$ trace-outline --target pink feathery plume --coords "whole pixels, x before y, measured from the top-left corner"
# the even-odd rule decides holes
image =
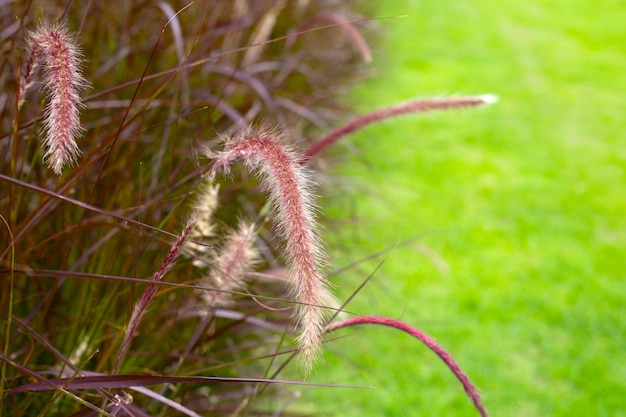
[[[82,104],[79,93],[87,84],[80,71],[81,54],[75,38],[62,23],[55,24],[42,24],[35,30],[29,33],[27,40],[28,55],[24,71],[20,80],[19,93],[19,107],[23,104],[26,92],[32,84],[37,71],[40,66],[44,67],[43,85],[47,93],[47,102],[45,110],[43,147],[45,148],[44,163],[60,175],[64,166],[74,164],[81,151],[75,142],[82,130],[79,117]]]
[[[320,270],[326,260],[317,231],[314,215],[314,205],[310,179],[308,174],[299,162],[301,157],[291,149],[277,132],[246,130],[234,139],[226,142],[224,151],[208,155],[214,160],[213,172],[221,169],[227,173],[230,172],[230,165],[234,160],[241,159],[249,169],[259,174],[262,186],[268,192],[276,214],[276,225],[278,233],[284,242],[287,261],[290,271],[290,280],[297,302],[296,311],[297,325],[299,330],[298,343],[305,367],[309,370],[320,352],[325,320],[324,307],[333,302],[333,298],[328,290],[326,279]]]
[[[254,246],[254,240],[257,235],[253,224],[241,223],[237,229],[230,232],[222,246],[216,251],[215,258],[211,263],[211,271],[207,278],[202,280],[199,285],[220,290],[216,291],[204,290],[202,296],[208,306],[226,306],[231,303],[230,292],[243,290],[245,275],[251,271],[258,258],[258,253]]]

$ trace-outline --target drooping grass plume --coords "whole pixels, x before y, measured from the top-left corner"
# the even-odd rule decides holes
[[[325,257],[316,228],[313,197],[309,175],[299,163],[301,156],[294,152],[277,131],[249,130],[241,132],[236,138],[226,141],[224,150],[216,154],[206,153],[214,160],[213,171],[230,172],[230,163],[241,158],[247,167],[259,175],[263,188],[268,192],[275,211],[277,231],[284,241],[286,259],[290,269],[290,279],[294,294],[299,303],[296,308],[296,318],[299,331],[298,342],[306,369],[310,369],[320,350],[324,324],[324,306],[332,302],[333,298],[328,290],[326,279],[320,269],[325,261]]]
[[[47,93],[47,102],[45,110],[43,147],[45,148],[44,163],[60,175],[64,166],[75,163],[80,151],[76,141],[82,129],[80,123],[80,110],[82,106],[80,92],[87,84],[81,73],[80,65],[81,59],[81,52],[75,37],[62,23],[41,23],[38,28],[28,34],[27,39],[27,58],[24,71],[20,80],[19,93],[19,106],[23,103],[26,92],[33,82],[39,68],[44,67],[43,85]]]
[[[482,417],[489,417],[484,407],[477,389],[471,382],[469,378],[447,351],[446,351],[433,339],[428,335],[421,331],[407,324],[397,320],[384,317],[374,316],[358,316],[351,318],[331,323],[327,326],[326,331],[331,332],[342,328],[366,324],[372,324],[395,328],[404,332],[416,338],[422,342],[442,360],[461,383],[465,391]]]
[[[227,291],[237,291],[242,289],[244,282],[244,275],[250,271],[258,259],[259,255],[254,246],[254,242],[256,235],[254,224],[241,223],[237,229],[229,233],[225,241],[218,251],[215,258],[211,264],[211,271],[208,277],[200,282],[201,286],[222,290],[225,292],[205,291],[202,292],[202,297],[209,307],[227,306],[230,302],[230,295]]]
[[[113,374],[117,373],[122,360],[124,357],[136,330],[144,314],[147,310],[155,295],[159,287],[156,285],[148,284],[145,289],[140,299],[135,305],[117,357],[113,372]],[[161,264],[159,268],[152,277],[152,281],[160,281],[163,277],[175,264],[178,259],[180,252],[193,229],[196,219],[197,213],[193,212],[182,232],[170,249]]]
[[[465,107],[476,106],[493,103],[497,101],[497,96],[491,95],[483,95],[474,97],[443,98],[415,100],[377,110],[359,117],[339,128],[334,130],[311,146],[305,153],[302,161],[305,162],[311,158],[334,144],[342,138],[371,124],[391,118],[414,113],[421,113],[434,110],[445,110]]]

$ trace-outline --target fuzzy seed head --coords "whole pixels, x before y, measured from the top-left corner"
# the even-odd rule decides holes
[[[325,254],[321,246],[314,214],[314,203],[310,177],[305,169],[300,163],[301,156],[292,150],[281,135],[274,131],[260,131],[246,130],[232,140],[227,140],[223,151],[212,155],[214,162],[213,171],[222,170],[228,173],[230,164],[235,160],[241,159],[249,169],[258,174],[263,187],[269,194],[276,218],[276,228],[279,235],[283,240],[292,289],[296,299],[299,303],[296,308],[296,319],[299,331],[298,342],[305,366],[310,369],[314,361],[319,355],[325,320],[325,307],[333,298],[328,289],[326,279],[321,270],[325,263]]]
[[[56,174],[60,175],[64,166],[74,164],[81,153],[76,141],[82,130],[80,123],[80,110],[82,106],[80,92],[87,84],[80,71],[81,54],[75,38],[62,23],[50,24],[42,23],[39,27],[28,34],[27,43],[28,56],[24,73],[20,82],[20,102],[22,102],[27,89],[32,83],[35,74],[39,66],[44,67],[43,85],[47,93],[47,102],[45,110],[43,129],[44,133],[43,145],[45,152],[43,159],[45,164],[52,168]]]
[[[225,292],[202,291],[202,297],[208,306],[215,307],[226,306],[230,304],[230,295],[227,291],[238,291],[243,288],[245,275],[251,271],[259,258],[259,254],[254,246],[254,241],[256,237],[256,233],[254,225],[245,223],[240,223],[238,229],[229,233],[224,243],[219,249],[217,254],[211,265],[211,274],[199,284],[208,288],[214,288]]]
[[[194,205],[194,209],[197,214],[197,220],[188,240],[185,246],[185,248],[196,256],[192,264],[198,268],[208,267],[208,262],[204,260],[212,253],[211,247],[205,244],[215,233],[214,229],[213,214],[218,205],[218,200],[219,186],[208,181],[201,184],[197,191],[197,196]]]

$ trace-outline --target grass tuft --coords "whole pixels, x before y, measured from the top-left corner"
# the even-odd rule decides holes
[[[361,118],[325,135],[348,111],[338,103],[372,55],[361,31],[369,24],[349,1],[226,1],[154,4],[142,0],[82,2],[37,0],[4,2],[0,14],[0,186],[0,293],[1,374],[0,415],[192,415],[288,415],[294,395],[286,386],[316,386],[280,377],[296,351],[309,372],[320,355],[330,310],[337,310],[326,272],[328,262],[318,222],[312,169],[302,162],[335,143],[341,137],[374,122],[405,113],[486,104],[490,98],[438,99],[392,107]],[[216,184],[217,172],[232,173],[233,181]],[[34,88],[40,68],[44,95]],[[181,218],[189,218],[181,234],[174,233]],[[263,121],[275,130],[252,129]],[[197,149],[205,149],[213,165],[209,165]],[[313,146],[306,137],[323,137]],[[88,84],[94,93],[80,96]],[[44,145],[42,160],[36,138]]]

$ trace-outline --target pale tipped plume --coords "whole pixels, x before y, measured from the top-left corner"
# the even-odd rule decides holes
[[[76,142],[82,130],[80,122],[80,110],[83,105],[81,101],[80,92],[87,84],[81,73],[80,65],[81,61],[81,52],[74,35],[61,23],[41,23],[38,28],[28,34],[27,39],[27,58],[24,70],[20,80],[18,101],[20,108],[23,103],[26,92],[33,82],[39,67],[44,67],[43,85],[47,93],[47,101],[44,118],[44,137],[42,146],[45,150],[43,162],[59,176],[66,165],[73,165],[80,154],[80,150]]]
[[[218,290],[214,291],[204,290],[201,294],[203,299],[209,307],[225,307],[231,303],[231,291],[241,291],[244,287],[246,274],[250,272],[260,256],[254,245],[256,234],[254,224],[241,223],[237,229],[229,233],[225,241],[219,249],[211,265],[211,271],[208,277],[200,282],[201,286]]]
[[[198,187],[197,192],[193,208],[197,214],[197,219],[194,227],[190,234],[190,238],[185,245],[185,249],[194,255],[193,265],[198,268],[205,268],[209,266],[208,258],[212,257],[212,247],[206,243],[215,235],[215,227],[213,219],[213,215],[218,206],[219,185],[216,185],[207,180]]]
[[[325,306],[332,305],[334,300],[328,289],[327,280],[320,270],[325,262],[325,254],[322,248],[314,215],[314,204],[310,178],[304,167],[300,163],[301,156],[292,150],[281,135],[274,131],[260,131],[246,130],[233,139],[226,141],[224,151],[213,154],[206,152],[214,161],[213,171],[222,170],[229,174],[231,162],[241,159],[248,168],[259,175],[263,187],[269,194],[276,216],[276,230],[284,242],[287,263],[290,269],[290,280],[294,295],[298,303],[296,307],[296,319],[299,333],[298,342],[305,366],[308,370],[319,355],[325,322]]]
[[[498,96],[489,94],[471,97],[460,97],[421,99],[382,108],[358,117],[350,122],[332,131],[311,146],[304,154],[301,163],[306,163],[310,159],[327,148],[333,145],[344,137],[351,134],[372,124],[388,119],[405,115],[417,113],[421,113],[438,110],[447,110],[466,107],[471,107],[492,104],[498,101]]]

